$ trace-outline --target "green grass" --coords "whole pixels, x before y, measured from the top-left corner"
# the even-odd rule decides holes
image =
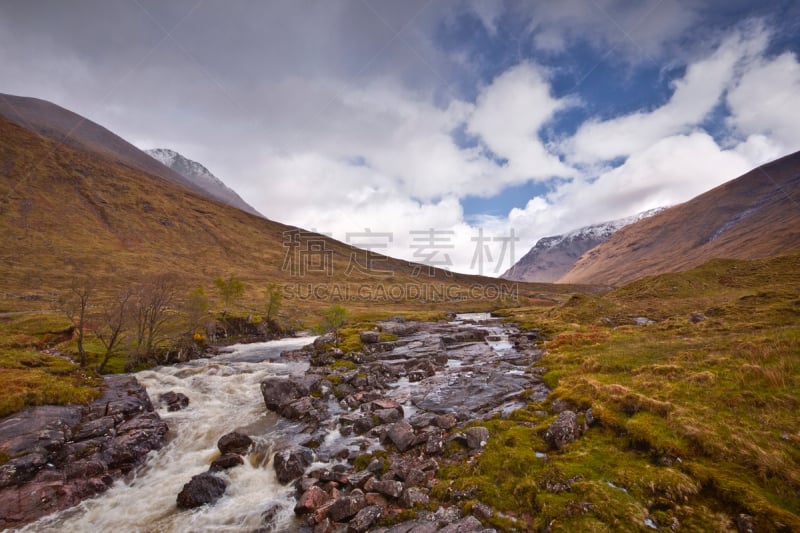
[[[528,328],[547,332],[546,353],[538,365],[549,369],[543,379],[553,390],[548,402],[558,398],[578,409],[592,408],[596,423],[580,438],[560,451],[548,451],[546,460],[534,455],[548,449],[541,436],[555,417],[544,409],[547,405],[532,404],[505,420],[495,419],[485,422],[492,435],[484,453],[473,461],[456,461],[440,469],[441,482],[433,494],[445,500],[449,489],[475,489],[477,498],[524,525],[495,522],[500,530],[549,528],[553,531],[647,531],[644,520],[650,518],[663,530],[675,524],[688,531],[736,530],[732,521],[741,513],[752,515],[757,531],[800,531],[800,370],[800,254],[753,262],[717,260],[691,271],[648,278],[602,296],[577,295],[557,307],[509,310],[507,316]],[[569,491],[548,491],[548,483],[570,481]],[[658,321],[648,326],[633,326],[633,319],[642,316]],[[694,323],[688,319],[693,312],[704,312],[706,320]]]

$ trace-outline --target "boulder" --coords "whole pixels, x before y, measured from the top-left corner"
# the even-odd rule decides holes
[[[420,505],[427,505],[429,502],[428,494],[422,489],[417,487],[409,487],[403,491],[400,500],[401,507],[410,508]]]
[[[228,454],[237,454],[242,455],[246,454],[253,441],[249,436],[236,432],[231,432],[220,438],[217,444],[218,448],[223,455]]]
[[[227,485],[224,480],[210,473],[204,473],[195,476],[187,483],[183,487],[177,498],[177,507],[183,509],[189,509],[212,503],[219,499],[224,493]]]
[[[189,399],[185,394],[172,391],[170,391],[159,395],[159,401],[166,406],[168,411],[171,412],[178,411],[185,408],[189,405]]]
[[[274,468],[279,482],[285,484],[292,480],[301,476],[305,470],[313,461],[313,453],[311,449],[298,446],[277,452],[274,457]]]
[[[473,516],[469,516],[451,524],[439,530],[439,533],[458,533],[481,532],[485,530],[485,529],[479,520]]]
[[[211,464],[209,470],[212,472],[216,472],[226,470],[243,464],[243,460],[241,456],[235,453],[227,453],[214,460]]]
[[[331,496],[318,486],[317,485],[313,485],[303,493],[298,500],[294,510],[295,514],[301,515],[311,513],[317,510],[332,500]]]
[[[556,449],[562,449],[565,445],[574,441],[580,435],[580,429],[577,422],[577,416],[574,411],[568,410],[560,413],[556,419],[547,430],[544,438],[550,447]]]
[[[350,493],[350,495],[341,497],[335,501],[328,510],[328,517],[332,520],[337,522],[354,516],[360,511],[366,507],[366,500],[363,492],[357,489]]]
[[[377,480],[373,478],[367,481],[364,486],[365,490],[369,492],[376,492],[392,498],[398,498],[402,495],[404,488],[403,482],[388,480]]]
[[[389,426],[387,433],[388,438],[397,448],[400,452],[404,452],[413,446],[416,442],[416,437],[412,426],[408,423],[404,421],[400,421]]]
[[[328,345],[334,345],[336,342],[336,336],[331,332],[323,334],[315,339],[312,345],[314,350],[318,352],[324,351]]]
[[[367,344],[374,344],[380,342],[380,333],[376,331],[361,331],[360,334],[360,339],[362,343]]]
[[[261,382],[260,387],[267,409],[277,412],[285,405],[299,397],[299,392],[293,382],[288,379],[280,378],[270,378]]]
[[[471,427],[465,431],[467,447],[471,449],[480,449],[488,442],[489,436],[489,432],[487,428],[483,427]]]
[[[381,517],[383,509],[377,505],[370,505],[363,508],[353,517],[348,526],[347,533],[363,533],[369,530],[370,526]]]

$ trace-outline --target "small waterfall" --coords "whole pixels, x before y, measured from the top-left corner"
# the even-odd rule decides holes
[[[172,367],[162,367],[138,373],[137,377],[146,387],[155,406],[159,395],[170,390],[187,394],[191,404],[184,410],[170,413],[159,407],[159,413],[170,425],[169,442],[160,450],[155,452],[130,479],[117,481],[107,492],[65,511],[45,517],[21,530],[27,532],[57,531],[156,532],[210,531],[235,532],[254,530],[264,526],[262,514],[276,503],[284,507],[274,519],[280,530],[291,530],[293,518],[292,506],[293,490],[278,483],[269,459],[274,442],[290,432],[293,425],[266,410],[258,384],[267,377],[302,372],[308,364],[276,361],[282,351],[298,348],[313,341],[310,337],[235,346],[228,352],[212,359],[198,360]],[[182,487],[194,475],[204,472],[218,455],[216,444],[220,436],[235,430],[248,434],[256,441],[255,451],[243,465],[219,474],[229,482],[225,495],[213,505],[191,510],[177,510],[175,501]]]

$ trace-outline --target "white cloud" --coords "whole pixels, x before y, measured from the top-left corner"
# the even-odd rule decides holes
[[[763,51],[767,43],[767,36],[762,30],[746,34],[737,32],[726,39],[712,54],[689,65],[683,78],[674,82],[674,91],[669,101],[662,106],[650,111],[641,111],[605,120],[591,120],[583,124],[572,138],[565,143],[563,148],[571,162],[587,164],[628,156],[644,149],[663,138],[688,131],[703,121],[719,102],[724,92],[733,79],[738,64]]]
[[[548,178],[552,176],[569,176],[575,172],[565,165],[545,148],[538,136],[539,130],[559,111],[574,103],[569,99],[557,99],[551,96],[550,86],[540,69],[530,64],[524,63],[511,68],[495,79],[478,97],[475,110],[468,122],[470,132],[481,137],[486,146],[495,154],[507,160],[505,171],[507,183],[517,183],[526,181],[531,178]]]
[[[800,66],[795,55],[791,53],[784,53],[772,59],[758,58],[751,63],[728,94],[727,101],[732,113],[728,122],[738,131],[746,135],[756,134],[765,135],[778,143],[785,152],[800,149]]]

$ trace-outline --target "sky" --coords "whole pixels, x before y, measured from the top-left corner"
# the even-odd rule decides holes
[[[168,147],[203,164],[268,218],[319,232],[379,252],[463,272],[495,276],[506,270],[542,237],[686,201],[765,162],[800,149],[800,4],[791,0],[582,0],[542,1],[462,0],[282,0],[217,2],[209,0],[1,0],[0,5],[0,92],[47,99],[97,122],[141,148]]]

